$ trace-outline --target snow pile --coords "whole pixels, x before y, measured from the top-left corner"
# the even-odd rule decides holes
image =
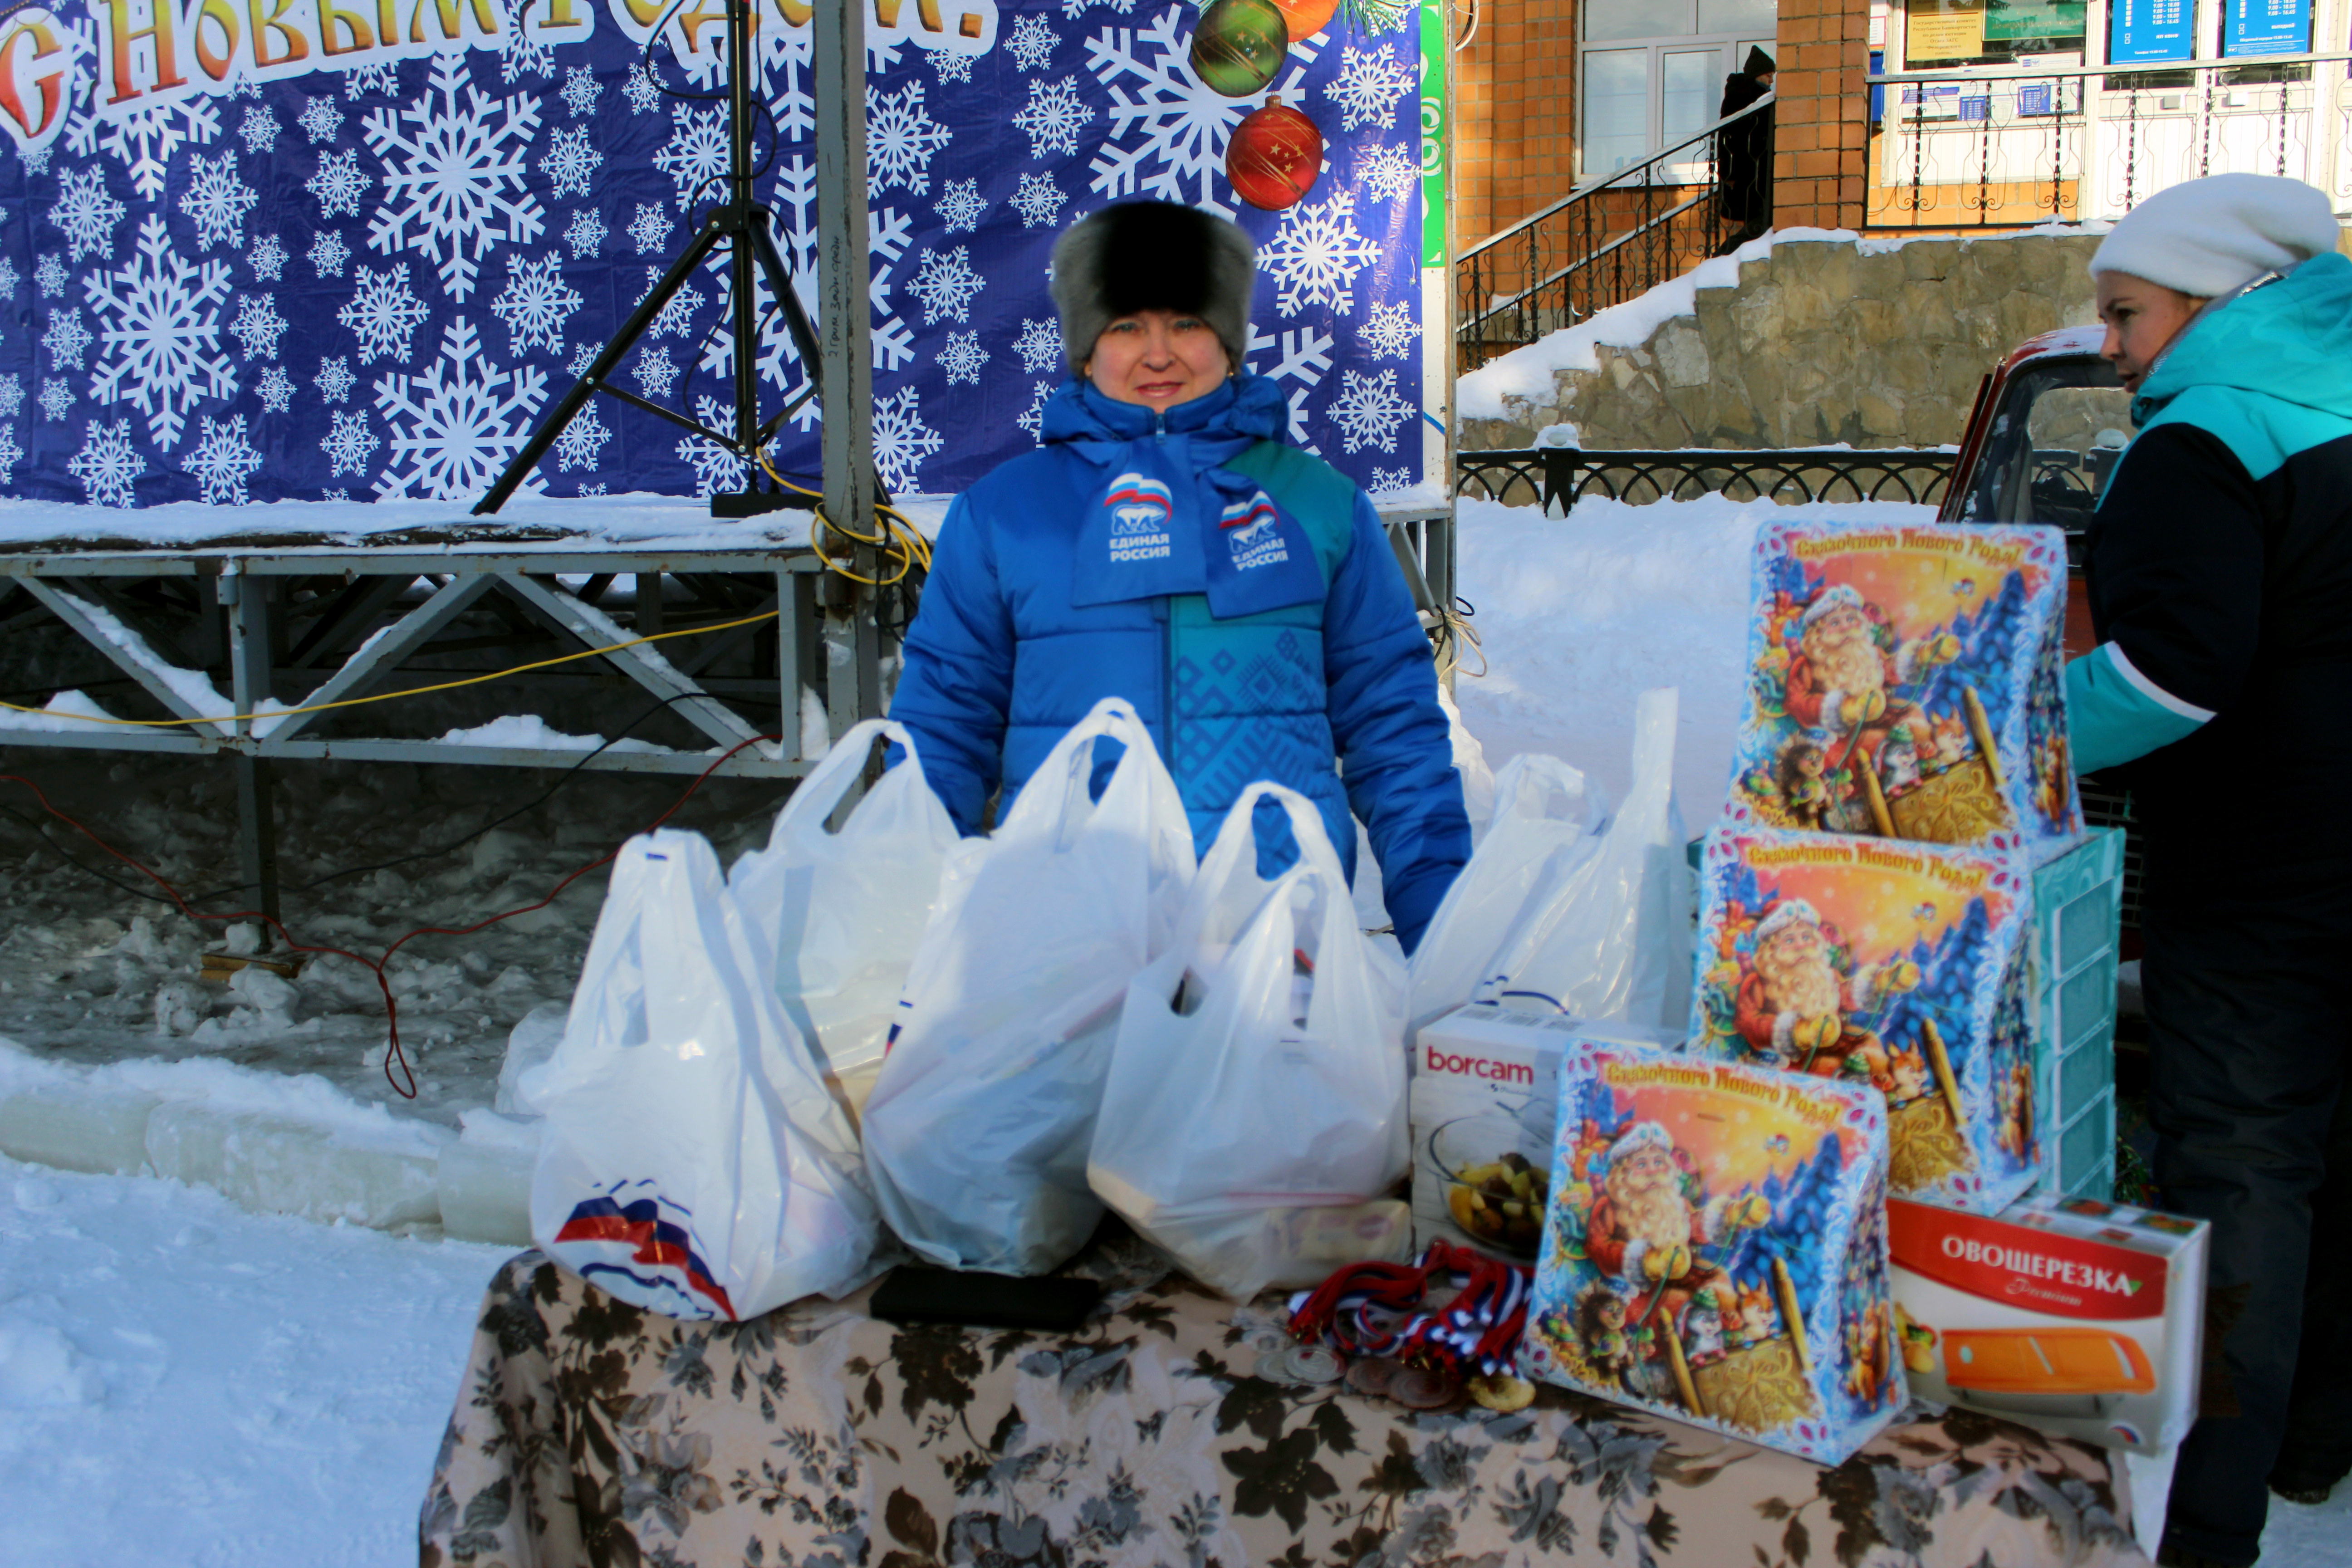
[[[591,752],[601,746],[611,752],[671,752],[674,749],[627,737],[606,745],[603,736],[572,734],[554,730],[539,714],[504,715],[482,725],[449,730],[437,739],[443,744]]]
[[[1718,809],[1729,778],[1732,733],[1740,719],[1751,541],[1765,518],[1814,517],[1917,523],[1933,520],[1933,508],[1887,503],[1810,505],[1788,508],[1714,496],[1634,505],[1601,498],[1585,499],[1563,520],[1538,510],[1465,499],[1457,510],[1457,583],[1471,605],[1487,669],[1479,677],[1475,654],[1457,679],[1455,694],[1465,722],[1494,767],[1523,751],[1555,754],[1603,782],[1614,800],[1627,789],[1634,700],[1644,689],[1669,684],[1681,689],[1675,791],[1686,827],[1701,832]]]

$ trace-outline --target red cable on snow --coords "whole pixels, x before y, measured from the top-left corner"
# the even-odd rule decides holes
[[[120,851],[74,818],[55,806],[37,784],[22,775],[0,774],[0,783],[15,783],[29,789],[45,811],[68,825],[109,855],[149,879],[163,890],[184,916],[200,922],[260,921],[271,927],[290,952],[342,955],[373,973],[385,1003],[390,1039],[383,1069],[389,1086],[404,1099],[416,1099],[416,1079],[405,1058],[399,1037],[396,1003],[384,971],[392,957],[412,938],[423,934],[468,935],[509,918],[545,908],[575,880],[615,859],[621,845],[569,874],[539,901],[502,911],[465,928],[416,928],[388,945],[380,959],[372,960],[345,949],[297,942],[283,923],[256,910],[208,915],[190,908],[177,889],[156,871]],[[761,742],[781,742],[781,735],[760,735],[745,740],[725,752],[691,783],[671,805],[639,832],[650,832],[669,819],[716,771],[740,752]],[[407,1081],[405,1088],[392,1073],[395,1060]]]

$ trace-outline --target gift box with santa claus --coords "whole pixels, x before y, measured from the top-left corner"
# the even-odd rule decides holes
[[[1709,835],[1702,856],[1700,919],[1691,1048],[1696,1053],[1877,1089],[1889,1105],[1890,1180],[1895,1194],[1994,1214],[2028,1192],[2039,1174],[2042,1091],[2049,1075],[2026,1015],[2029,869],[2022,853],[1763,829],[1720,828]]]
[[[1932,842],[2027,847],[2042,858],[2072,843],[2083,827],[2065,743],[2063,643],[2067,566],[2062,531],[2054,528],[1772,522],[1759,531],[1748,653],[1749,701],[1736,744],[1728,815],[1740,823]]]
[[[1840,1463],[1905,1405],[1886,1265],[1884,1100],[1864,1087],[1625,1045],[1582,1041],[1564,1059],[1550,1193],[1522,1359],[1528,1374],[1830,1464]]]

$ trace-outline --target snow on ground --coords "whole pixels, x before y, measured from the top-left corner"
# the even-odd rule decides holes
[[[1495,767],[1521,752],[1550,752],[1597,777],[1618,800],[1628,786],[1634,700],[1647,687],[1675,684],[1681,691],[1675,779],[1684,821],[1693,834],[1704,830],[1719,805],[1729,778],[1732,735],[1740,717],[1750,548],[1757,526],[1769,517],[1916,523],[1932,521],[1933,508],[1890,503],[1777,505],[1710,497],[1636,506],[1597,497],[1581,501],[1567,518],[1548,517],[1538,508],[1465,500],[1457,508],[1457,591],[1472,605],[1487,670],[1474,679],[1477,656],[1469,656],[1454,691],[1465,721]]]
[[[508,1248],[394,1238],[373,1231],[247,1214],[207,1190],[148,1179],[80,1175],[0,1161],[0,1562],[29,1568],[388,1568],[415,1562],[415,1519],[458,1384],[480,1295]]]

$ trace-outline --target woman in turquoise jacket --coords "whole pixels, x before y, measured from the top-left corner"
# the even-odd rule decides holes
[[[992,795],[1015,793],[1059,737],[1106,695],[1125,698],[1150,727],[1205,851],[1227,811],[1250,783],[1271,779],[1314,800],[1351,876],[1360,818],[1381,865],[1389,915],[1409,952],[1470,852],[1470,834],[1428,644],[1370,500],[1336,469],[1286,444],[1287,403],[1273,382],[1240,370],[1255,270],[1250,241],[1234,225],[1184,206],[1138,202],[1112,206],[1071,226],[1054,249],[1053,290],[1071,376],[1044,408],[1041,451],[1004,463],[955,501],[943,526],[890,712],[917,736],[924,773],[963,832],[976,832]],[[1264,834],[1265,867],[1287,859],[1284,826]]]
[[[2352,1465],[2352,1029],[2341,993],[2352,949],[2352,278],[2327,197],[2290,179],[2231,174],[2165,189],[2117,224],[2092,261],[2107,343],[2139,426],[2091,524],[2084,569],[2099,647],[2069,668],[2069,715],[2078,765],[2126,784],[2145,835],[2143,981],[2151,1043],[2150,1112],[2161,1205],[2212,1222],[2204,1412],[2179,1457],[2159,1562],[2232,1568],[2256,1561],[2271,1489],[2299,1501],[2322,1500]]]

